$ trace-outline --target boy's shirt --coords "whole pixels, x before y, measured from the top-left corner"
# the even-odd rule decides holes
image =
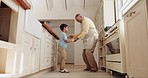
[[[62,32],[60,36],[59,45],[64,48],[67,48],[67,43],[64,41],[67,40],[67,36],[65,32]]]

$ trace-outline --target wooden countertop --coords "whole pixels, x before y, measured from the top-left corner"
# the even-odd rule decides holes
[[[58,36],[52,29],[45,21],[43,24],[42,22],[42,26],[46,29],[47,29],[48,32],[52,35],[58,40],[59,40],[59,37]]]
[[[12,0],[15,2],[25,9],[25,10],[30,9],[31,9],[31,5],[29,4],[27,0]]]

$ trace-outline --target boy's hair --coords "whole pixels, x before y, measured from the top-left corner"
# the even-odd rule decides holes
[[[63,24],[61,24],[60,27],[61,31],[65,30],[63,29],[65,28],[69,25]]]

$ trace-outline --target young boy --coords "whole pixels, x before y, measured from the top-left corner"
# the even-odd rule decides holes
[[[65,49],[67,48],[67,43],[74,42],[74,39],[68,39],[66,34],[68,30],[68,25],[64,24],[61,24],[60,26],[61,32],[62,30],[60,38],[58,45],[59,43],[58,50],[61,57],[60,70],[61,73],[68,73],[70,72],[66,69],[65,68],[65,62],[67,58]]]

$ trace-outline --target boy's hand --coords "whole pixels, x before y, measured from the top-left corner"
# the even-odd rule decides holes
[[[78,38],[73,41],[75,42],[80,38]]]
[[[68,38],[73,38],[73,35],[69,35]]]

